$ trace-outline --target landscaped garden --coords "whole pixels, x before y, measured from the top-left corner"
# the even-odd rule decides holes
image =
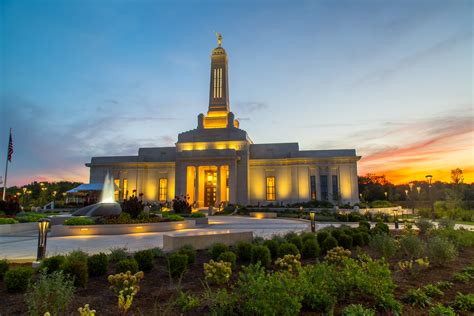
[[[470,315],[474,310],[474,232],[453,229],[450,223],[436,230],[429,221],[421,220],[416,223],[417,231],[409,226],[402,231],[389,231],[385,224],[379,222],[372,228],[363,220],[356,229],[347,227],[325,229],[315,234],[308,232],[300,234],[292,233],[266,240],[256,237],[252,243],[242,242],[230,247],[217,243],[207,250],[196,251],[188,245],[173,253],[165,254],[158,248],[133,253],[124,249],[111,249],[110,253],[89,256],[78,249],[65,256],[53,256],[44,260],[38,270],[33,271],[30,264],[9,264],[3,260],[0,264],[0,294],[2,298],[0,314],[65,314],[88,315],[88,309],[95,310],[97,315],[133,314],[138,315],[176,315],[180,314],[251,315],[337,314],[348,315]]]

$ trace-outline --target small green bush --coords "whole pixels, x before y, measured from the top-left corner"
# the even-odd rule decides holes
[[[252,248],[251,257],[252,263],[256,264],[259,263],[264,267],[269,267],[271,263],[271,256],[270,251],[266,246],[260,245],[262,246],[255,246]],[[295,248],[297,247],[292,244]]]
[[[406,235],[400,239],[400,249],[404,255],[410,259],[419,258],[423,257],[424,256],[425,246],[422,240],[417,237],[418,236],[412,235]]]
[[[362,234],[363,233],[358,232],[360,233],[356,233],[352,236],[353,242],[353,246],[355,247],[359,247],[364,246],[364,240]]]
[[[411,289],[407,291],[406,297],[406,301],[412,305],[412,306],[416,306],[421,308],[425,308],[427,306],[431,304],[431,299],[422,289],[418,288],[416,289]]]
[[[382,234],[388,234],[389,232],[389,226],[382,222],[377,222],[375,226],[371,231],[371,232],[373,235]]]
[[[181,277],[185,272],[187,268],[188,264],[188,258],[186,254],[173,253],[167,257],[168,268],[168,272],[173,278],[177,277]]]
[[[330,236],[323,241],[321,245],[321,250],[323,253],[327,253],[330,250],[338,246],[338,242],[337,241],[334,237]]]
[[[292,243],[287,242],[279,245],[278,252],[278,257],[281,258],[288,254],[295,255],[299,254],[299,251],[296,245]]]
[[[182,313],[185,313],[194,309],[200,306],[201,302],[199,296],[198,296],[191,294],[187,294],[181,291],[176,301],[176,304],[180,309]],[[192,213],[195,214],[203,214],[201,213]]]
[[[320,253],[320,249],[318,244],[316,238],[309,238],[304,241],[302,250],[301,254],[304,259],[312,258],[316,258],[318,257]]]
[[[216,261],[220,254],[229,250],[227,245],[226,245],[222,243],[214,243],[209,250],[209,253],[211,257],[214,261]]]
[[[29,287],[25,297],[25,301],[30,315],[44,315],[47,311],[52,315],[56,315],[63,314],[71,300],[72,300],[75,288],[72,280],[64,276],[61,271],[56,271],[48,275],[43,269],[37,282]]]
[[[138,265],[138,270],[141,271],[149,271],[153,268],[153,264],[154,256],[153,251],[149,250],[143,250],[135,252],[134,257]]]
[[[197,255],[196,251],[193,246],[189,245],[185,245],[178,250],[178,253],[187,255],[188,257],[188,265],[195,263],[196,259],[196,255]]]
[[[370,207],[373,208],[379,208],[392,207],[393,205],[390,201],[384,200],[376,200],[371,202],[370,203]]]
[[[87,257],[85,260],[80,257],[78,253],[70,253],[66,258],[61,268],[65,274],[71,277],[74,281],[74,285],[77,287],[85,287],[87,284],[89,276],[88,272]]]
[[[458,292],[455,298],[454,304],[453,304],[456,309],[460,311],[467,312],[474,312],[474,293],[467,294],[465,295],[461,293]]]
[[[425,235],[426,234],[431,230],[433,229],[434,225],[430,220],[423,218],[419,218],[415,223],[415,224],[418,228],[421,235]]]
[[[322,243],[326,238],[330,236],[330,234],[328,232],[324,231],[317,233],[317,240],[319,245],[322,245]]]
[[[272,259],[276,259],[278,256],[279,243],[275,240],[271,239],[269,240],[265,240],[263,243],[263,245],[267,247],[270,251]]]
[[[339,237],[338,242],[338,246],[340,246],[346,249],[352,249],[353,239],[351,236],[345,234],[341,234]]]
[[[334,229],[331,232],[331,236],[335,238],[337,241],[339,238],[343,233],[342,229],[336,229],[338,228]]]
[[[465,283],[469,283],[469,282],[471,278],[470,274],[465,272],[457,272],[459,273],[455,273],[453,276],[454,281],[459,282]]]
[[[162,249],[158,247],[157,247],[150,249],[153,253],[154,258],[164,257],[165,255]]]
[[[302,249],[302,245],[303,245],[301,237],[296,235],[297,236],[293,236],[289,238],[288,237],[288,242],[293,244],[300,250]]]
[[[427,254],[429,258],[431,263],[439,266],[444,265],[455,260],[457,256],[457,252],[453,243],[446,239],[436,236],[431,238],[427,242]]]
[[[441,290],[445,290],[451,288],[453,285],[453,283],[448,281],[438,281],[440,282],[436,282],[435,285],[437,287]]]
[[[302,240],[303,244],[304,244],[305,241],[309,239],[313,239],[316,240],[316,234],[311,232],[305,232],[300,235],[300,236]]]
[[[0,218],[0,225],[9,224],[16,224],[20,222],[12,218]]]
[[[236,258],[237,258],[235,253],[231,251],[227,251],[222,253],[221,253],[218,258],[218,261],[222,261],[231,263],[231,269],[234,270],[236,269]]]
[[[195,213],[191,213],[188,217],[193,218],[203,218],[207,216],[203,213],[199,212],[193,212]]]
[[[110,251],[109,258],[111,262],[118,262],[122,260],[127,259],[128,255],[127,248],[122,248],[118,247],[120,248],[111,248]]]
[[[31,280],[33,275],[33,269],[29,267],[20,267],[22,266],[10,269],[5,273],[4,277],[4,281],[7,291],[12,293],[15,292],[22,292],[26,291]]]
[[[440,303],[436,304],[438,305],[432,306],[429,310],[429,316],[456,316],[456,314],[452,308],[448,306],[449,307],[446,307]]]
[[[125,273],[128,271],[129,271],[133,274],[137,273],[139,270],[138,262],[133,258],[129,258],[131,259],[123,259],[119,261],[116,265],[116,272],[119,273]]]
[[[5,259],[1,260],[0,261],[0,279],[3,279],[4,276],[7,271],[8,271],[9,267],[8,261]]]
[[[64,225],[72,226],[81,225],[95,225],[96,223],[93,219],[86,217],[75,217],[65,220]]]
[[[351,304],[344,309],[342,313],[343,316],[375,316],[375,312],[373,309],[367,308],[359,304]]]
[[[87,261],[88,257],[88,254],[83,251],[79,249],[77,249],[72,251],[67,255],[66,259],[70,260]]]
[[[444,294],[444,292],[435,285],[433,284],[428,284],[423,287],[423,291],[431,298],[443,296]]]
[[[368,231],[366,232],[370,231],[371,226],[369,222],[367,221],[359,221],[358,229],[359,228],[361,230]]]
[[[88,271],[89,275],[92,276],[100,276],[105,274],[108,270],[108,264],[109,262],[108,257],[105,253],[101,253],[90,256],[87,261]]]
[[[169,212],[165,212],[161,214],[163,214],[163,218],[169,221],[184,221],[184,217],[181,216],[176,214],[169,214]]]
[[[364,245],[368,245],[370,241],[370,237],[369,233],[365,232],[361,232],[360,234],[361,234],[363,239]]]
[[[243,261],[250,261],[251,259],[251,253],[253,245],[251,243],[243,241],[241,241],[236,244],[236,250],[238,258]]]
[[[61,269],[65,261],[65,257],[61,255],[57,255],[50,257],[46,258],[41,262],[40,269],[46,269],[48,273],[52,273]]]
[[[372,238],[369,244],[369,247],[378,253],[379,256],[384,257],[388,259],[395,255],[397,248],[395,241],[393,238],[386,234],[377,234],[372,237]]]
[[[438,223],[438,227],[442,229],[454,229],[455,227],[455,221],[452,220],[447,218],[442,218],[444,219],[440,219]]]

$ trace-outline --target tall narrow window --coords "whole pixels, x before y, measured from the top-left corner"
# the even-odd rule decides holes
[[[125,179],[123,179],[122,192],[122,199],[124,200],[128,198],[128,179],[123,178]]]
[[[221,98],[222,98],[222,68],[219,68],[219,78],[218,83],[219,81],[218,90],[218,97]]]
[[[159,200],[162,201],[166,201],[167,199],[167,179],[165,178],[160,178],[159,181]]]
[[[114,197],[115,201],[119,201],[119,191],[120,183],[120,179],[114,179],[114,187],[115,185],[114,192]]]
[[[266,177],[266,200],[270,201],[274,201],[276,199],[275,186],[275,177],[273,176],[269,176],[271,177]]]
[[[338,200],[339,198],[339,192],[338,179],[337,175],[332,175],[332,190],[333,200]]]
[[[217,75],[217,70],[218,69],[214,68],[213,75],[213,97],[216,98],[217,98],[217,86],[218,82]]]
[[[327,175],[321,175],[320,178],[321,194],[321,198],[323,201],[327,201],[328,199],[328,179]]]
[[[316,176],[310,176],[310,188],[311,198],[312,200],[316,200],[317,199],[316,188]]]

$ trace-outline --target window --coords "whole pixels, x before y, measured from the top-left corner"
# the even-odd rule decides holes
[[[333,175],[332,178],[332,188],[333,200],[338,200],[339,198],[338,182],[338,178],[337,175]]]
[[[213,71],[213,97],[216,98],[221,98],[222,96],[222,68],[214,68]]]
[[[115,201],[119,201],[119,191],[120,183],[120,179],[114,179],[114,197]]]
[[[315,200],[317,199],[316,188],[316,176],[310,176],[310,188],[311,200]]]
[[[159,200],[162,201],[166,201],[167,199],[167,179],[165,178],[160,178],[159,181]]]
[[[122,199],[124,200],[128,198],[128,179],[125,179],[124,177],[123,181],[122,192],[123,196]]]
[[[275,188],[275,177],[273,176],[266,178],[266,200],[270,201],[274,201],[276,199]]]
[[[320,178],[321,194],[321,198],[323,201],[327,201],[328,199],[328,179],[327,175],[321,175]]]

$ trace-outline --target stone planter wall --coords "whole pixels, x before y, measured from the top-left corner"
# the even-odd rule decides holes
[[[206,249],[210,248],[213,244],[218,243],[223,243],[229,246],[233,245],[240,241],[244,241],[251,242],[253,239],[253,232],[250,231],[246,232],[236,232],[218,233],[212,232],[189,235],[188,234],[166,235],[163,236],[163,251],[173,251],[177,250],[185,245],[190,245],[197,249]]]
[[[6,224],[0,225],[0,236],[7,235],[11,235],[20,234],[26,232],[38,231],[38,225],[35,221],[30,223]]]
[[[249,215],[250,217],[261,218],[277,218],[277,213],[275,212],[250,212]]]

